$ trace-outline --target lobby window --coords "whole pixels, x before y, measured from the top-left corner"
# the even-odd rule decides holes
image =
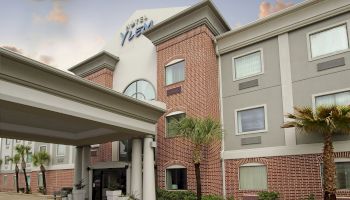
[[[267,167],[264,165],[257,163],[249,163],[251,164],[242,165],[239,169],[239,186],[240,190],[266,190],[267,188]]]
[[[185,62],[184,60],[180,60],[174,63],[171,62],[171,63],[165,66],[165,81],[166,85],[168,85],[179,82],[185,80]]]
[[[174,121],[176,120],[180,120],[186,116],[187,115],[183,112],[173,112],[166,116],[166,136],[169,137],[174,137],[176,134],[175,130],[171,129],[171,128],[170,124]]]
[[[337,189],[350,189],[350,162],[336,162],[336,183]],[[321,166],[321,173],[323,177],[323,163]],[[322,179],[323,181],[323,178]]]
[[[187,190],[187,170],[185,167],[181,166],[177,166],[173,167],[169,167],[167,170],[166,168],[166,186],[167,190]]]
[[[41,152],[47,152],[47,146],[45,145],[41,146],[39,148],[40,153]]]
[[[323,95],[315,96],[315,106],[326,105],[324,106],[331,105],[350,105],[350,90],[346,91],[334,93]]]
[[[349,47],[348,34],[347,30],[347,26],[346,24],[342,24],[335,27],[330,28],[313,33],[309,34],[310,49],[311,57],[312,58],[316,58],[322,56],[331,54],[343,51],[348,49]]]
[[[65,145],[57,145],[57,147],[56,156],[61,157],[65,156]]]
[[[238,56],[233,58],[233,66],[234,80],[242,79],[245,78],[257,75],[263,73],[263,65],[262,54],[262,50],[258,50],[258,51],[251,52],[242,56]]]
[[[247,108],[236,110],[235,114],[236,133],[237,135],[244,134],[254,133],[263,132],[267,131],[266,109],[266,108],[265,104],[261,106],[259,106]]]
[[[126,89],[124,90],[124,94],[140,100],[154,100],[155,98],[155,90],[153,86],[150,82],[143,80],[137,80],[128,85]]]

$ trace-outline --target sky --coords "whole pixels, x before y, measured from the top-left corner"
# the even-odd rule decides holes
[[[132,14],[135,10],[157,8],[191,6],[197,3],[201,0],[88,0],[2,0],[0,11],[0,47],[6,48],[28,57],[58,68],[64,70],[93,55],[98,52],[115,36],[116,32],[120,27]],[[236,28],[249,23],[302,1],[303,0],[213,0],[219,11],[232,28]]]

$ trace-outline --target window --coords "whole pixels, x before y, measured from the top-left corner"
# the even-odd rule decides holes
[[[336,183],[337,189],[350,189],[350,162],[336,162]],[[323,163],[321,166],[321,172],[322,176],[323,177]],[[322,178],[322,180],[324,179]]]
[[[167,116],[166,117],[166,133],[167,137],[171,137],[175,136],[176,133],[175,130],[171,129],[170,125],[173,121],[182,119],[183,118],[186,116],[185,113],[181,112],[176,112],[172,113]]]
[[[42,173],[38,173],[38,185],[39,187],[43,187],[43,178]]]
[[[29,187],[31,183],[31,176],[27,176],[27,180]]]
[[[6,145],[10,145],[10,139],[6,139],[5,141]]]
[[[65,154],[65,145],[57,145],[57,150],[56,155],[61,157],[62,156],[66,155]]]
[[[155,98],[155,90],[153,86],[150,82],[143,80],[137,80],[139,81],[135,81],[128,85],[128,87],[124,90],[124,94],[140,100],[154,100]]]
[[[32,161],[32,152],[30,152],[27,154],[26,161],[27,163],[31,163]]]
[[[182,167],[180,168],[170,168],[166,169],[166,186],[168,190],[186,190],[187,188],[187,172],[186,168]]]
[[[182,81],[185,79],[185,61],[183,60],[181,60],[173,64],[170,64],[165,67],[165,75],[166,85],[168,85]]]
[[[20,143],[22,141],[20,140],[16,140],[16,143]]]
[[[13,176],[13,187],[16,188],[16,176]]]
[[[128,147],[129,141],[127,140],[123,140],[125,141],[120,141],[119,144],[119,161],[126,161],[130,160],[128,158]]]
[[[346,50],[349,48],[347,31],[347,26],[346,24],[342,24],[342,25],[334,27],[314,33],[313,33],[309,35],[311,54],[311,58],[313,58],[323,56],[329,54]]]
[[[9,156],[5,156],[4,164],[7,165],[9,164]]]
[[[5,187],[8,183],[7,184],[8,179],[7,175],[4,175],[3,178],[3,184]]]
[[[315,105],[316,107],[322,105],[350,105],[350,91],[345,91],[341,92],[324,95],[316,96],[315,99]]]
[[[234,80],[250,77],[256,75],[263,73],[263,71],[262,50],[258,50],[260,51],[255,51],[255,52],[233,58],[233,64]]]
[[[244,165],[239,168],[239,184],[240,190],[266,190],[267,188],[267,167],[264,165],[258,164],[250,164]]]
[[[262,132],[267,131],[266,110],[266,106],[264,104],[263,106],[259,106],[255,107],[236,110],[236,134],[246,134],[251,133]]]
[[[40,153],[41,152],[46,152],[47,150],[47,146],[45,145],[41,146],[39,148]]]

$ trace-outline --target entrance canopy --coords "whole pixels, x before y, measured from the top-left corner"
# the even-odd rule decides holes
[[[156,125],[158,118],[164,114],[165,110],[165,105],[160,102],[152,102],[152,104],[137,100],[68,73],[30,59],[4,49],[0,48],[0,137],[80,146],[85,145],[97,144],[112,141],[143,137],[146,135],[154,135],[156,132]]]

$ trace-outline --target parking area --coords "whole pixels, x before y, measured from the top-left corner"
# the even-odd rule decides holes
[[[25,194],[9,193],[0,192],[0,200],[44,200],[53,199],[52,197],[50,198],[47,196],[38,195],[34,194]]]

